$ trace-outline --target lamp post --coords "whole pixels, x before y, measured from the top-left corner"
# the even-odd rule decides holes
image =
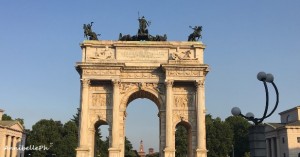
[[[240,116],[254,123],[254,126],[249,128],[249,133],[250,151],[251,157],[262,156],[266,156],[266,147],[264,130],[264,126],[260,125],[263,121],[265,119],[271,116],[275,111],[278,105],[279,101],[279,93],[277,88],[274,82],[274,78],[272,74],[267,74],[264,72],[259,72],[257,75],[257,80],[262,81],[265,89],[266,97],[266,102],[264,112],[261,118],[259,118],[255,117],[253,113],[249,112],[245,115],[241,112],[240,108],[236,107],[232,108],[231,113],[235,116]],[[276,102],[274,107],[268,115],[269,105],[269,94],[268,87],[267,83],[271,83],[274,88],[276,93]]]
[[[235,116],[241,116],[249,121],[251,121],[256,125],[257,125],[263,122],[263,120],[269,117],[273,114],[277,107],[279,102],[279,93],[277,88],[274,82],[274,78],[272,74],[267,74],[264,72],[260,72],[257,74],[257,78],[258,80],[263,82],[265,88],[266,98],[266,103],[264,113],[262,117],[260,118],[255,118],[253,113],[249,112],[245,115],[242,114],[240,109],[237,107],[232,108],[231,113]],[[269,93],[267,83],[271,83],[273,86],[275,90],[276,94],[276,102],[274,107],[272,111],[268,114],[267,114],[269,107]]]

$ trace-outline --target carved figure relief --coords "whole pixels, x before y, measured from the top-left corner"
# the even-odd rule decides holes
[[[158,93],[163,94],[165,93],[165,88],[163,84],[152,83],[148,83],[141,82],[137,83],[123,83],[121,84],[120,93],[123,94],[132,89],[137,88],[140,90],[144,90],[148,88],[149,89],[153,89],[157,91]]]
[[[189,95],[191,94],[187,95],[175,95],[174,97],[175,103],[175,107],[181,108],[192,107],[193,105],[193,95]]]
[[[177,123],[181,121],[185,121],[190,123],[193,129],[194,128],[196,127],[196,119],[195,115],[196,116],[194,111],[190,111],[184,110],[186,111],[180,110],[176,110],[174,111],[173,112],[173,119],[174,125],[175,127]]]
[[[97,121],[101,120],[106,122],[110,125],[112,122],[112,111],[110,110],[90,110],[89,113],[91,121],[90,122],[90,127],[94,127],[94,125]]]
[[[189,50],[185,51],[184,51],[180,53],[181,52],[175,52],[171,54],[171,59],[174,60],[196,60],[199,58],[194,58],[191,51]]]
[[[98,48],[96,48],[96,52],[95,50],[94,55],[89,57],[91,59],[98,59],[102,60],[107,59],[105,60],[109,59],[113,59],[113,52],[107,47],[104,49],[98,50]]]
[[[92,96],[92,106],[111,106],[111,98],[110,94],[109,94],[93,93]]]

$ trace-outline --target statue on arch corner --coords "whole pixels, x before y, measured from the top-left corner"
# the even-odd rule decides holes
[[[202,29],[202,26],[194,26],[196,27],[189,26],[190,28],[194,30],[195,31],[188,36],[188,41],[198,41],[200,37],[201,39],[202,37],[201,33]]]
[[[92,31],[92,26],[94,22],[89,23],[91,24],[85,24],[83,25],[84,33],[84,37],[88,40],[98,40],[98,36],[102,35],[100,34],[96,34],[96,33]]]

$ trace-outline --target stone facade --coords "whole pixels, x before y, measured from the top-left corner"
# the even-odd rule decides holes
[[[16,149],[19,148],[21,148],[25,146],[25,134],[23,126],[17,121],[9,120],[11,121],[4,121],[2,120],[2,116],[4,111],[0,109],[0,157],[24,157],[24,151]]]
[[[79,147],[76,149],[77,153],[77,157],[94,157],[94,142],[95,128],[101,125],[109,125],[109,136],[110,142],[109,157],[124,157],[124,146],[126,115],[126,109],[129,103],[135,99],[140,98],[147,98],[153,101],[157,105],[158,109],[160,136],[159,147],[160,156],[167,157],[175,157],[175,128],[178,123],[185,122],[190,127],[189,149],[188,153],[190,157],[207,157],[206,145],[205,112],[205,78],[208,71],[208,65],[204,64],[203,55],[205,46],[200,42],[178,42],[120,41],[85,41],[81,44],[82,52],[82,61],[77,63],[76,68],[80,75],[81,81],[80,130]]]
[[[300,155],[300,106],[298,106],[291,109],[279,113],[281,117],[281,123],[266,123],[265,132],[267,150],[266,148],[267,156],[268,157],[299,157]]]

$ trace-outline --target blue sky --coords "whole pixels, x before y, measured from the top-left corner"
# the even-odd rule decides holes
[[[81,60],[81,51],[79,44],[84,40],[82,27],[84,23],[94,22],[93,30],[100,34],[102,40],[117,40],[119,33],[128,34],[135,34],[138,27],[138,12],[152,22],[149,28],[150,34],[167,34],[169,41],[185,41],[191,30],[188,26],[203,25],[203,36],[202,41],[207,47],[205,51],[205,62],[211,66],[206,82],[206,101],[207,113],[223,119],[229,116],[232,107],[238,106],[245,112],[250,111],[260,116],[263,111],[265,102],[263,85],[256,78],[256,74],[260,71],[273,73],[280,93],[280,103],[276,113],[265,121],[279,122],[278,112],[300,105],[299,85],[300,75],[300,1],[294,0],[284,1],[280,0],[250,1],[231,0],[223,1],[181,1],[177,0],[153,1],[141,1],[137,0],[125,1],[81,1],[67,0],[39,1],[35,0],[19,1],[11,1],[5,0],[0,2],[0,55],[1,59],[0,96],[0,108],[13,117],[24,118],[27,129],[42,118],[60,120],[65,123],[76,113],[76,109],[79,105],[79,76],[74,67],[76,62]],[[157,150],[158,140],[158,135],[149,136],[149,134],[137,138],[137,133],[143,134],[152,129],[158,133],[157,107],[149,101],[137,100],[129,104],[126,133],[136,149],[140,138],[143,139],[146,148],[153,147]],[[133,129],[140,123],[148,124],[153,127],[140,126],[139,129]],[[275,96],[271,89],[271,105],[274,104]]]

